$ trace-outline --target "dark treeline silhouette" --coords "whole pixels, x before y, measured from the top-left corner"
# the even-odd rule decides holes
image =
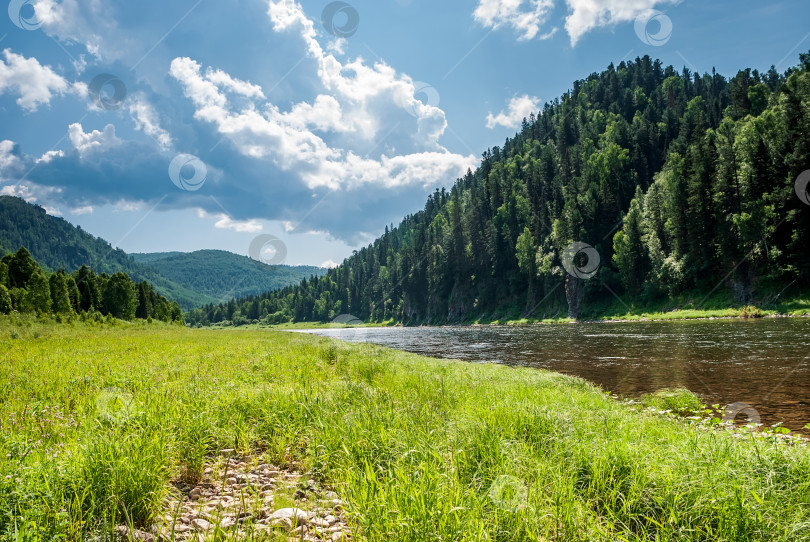
[[[0,261],[0,313],[7,314],[14,311],[44,314],[66,315],[77,314],[109,316],[130,321],[135,318],[182,322],[182,314],[179,305],[156,293],[150,284],[145,281],[134,283],[127,274],[122,272],[97,274],[85,264],[70,274],[61,269],[52,273],[45,272],[24,246],[16,252],[5,256]]]
[[[576,82],[571,91],[525,120],[518,135],[484,153],[480,167],[459,179],[449,191],[439,189],[429,197],[424,210],[410,216],[322,277],[305,280],[298,286],[192,311],[187,317],[189,323],[327,321],[344,312],[365,319],[439,323],[514,311],[529,317],[577,316],[621,298],[624,303],[663,303],[688,295],[722,294],[742,305],[794,282],[801,286],[810,268],[810,251],[806,251],[810,210],[794,192],[796,176],[810,167],[810,53],[801,56],[801,65],[781,74],[772,68],[765,74],[749,68],[728,79],[716,73],[700,75],[664,66],[646,56]],[[593,246],[589,261],[602,264],[593,278],[575,277],[568,269],[586,266],[580,255],[567,265],[564,255],[574,242]]]

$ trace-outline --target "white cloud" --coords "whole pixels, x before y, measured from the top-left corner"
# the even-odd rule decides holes
[[[677,4],[682,0],[564,0],[570,14],[566,17],[565,28],[569,35],[573,47],[583,35],[596,28],[635,20],[641,14],[659,5],[666,4]],[[519,41],[536,38],[540,30],[548,21],[556,0],[480,0],[473,14],[476,21],[487,27],[496,29],[502,26],[509,26],[517,33]],[[550,32],[540,35],[539,39],[548,39],[558,30],[554,27]]]
[[[123,33],[117,31],[115,24],[115,18],[111,15],[109,7],[103,0],[74,0],[36,0],[34,7],[37,19],[42,25],[43,31],[65,43],[81,43],[91,55],[100,59],[104,58],[113,59],[118,56],[117,52],[127,50],[128,46],[124,40]],[[117,36],[117,40],[105,40],[103,36],[113,36]]]
[[[318,41],[313,22],[306,17],[300,5],[292,0],[273,0],[268,3],[268,13],[276,31],[296,29],[305,43],[309,57],[315,61],[320,86],[313,101],[296,103],[283,113],[275,104],[264,101],[264,95],[258,86],[234,79],[224,72],[210,68],[203,70],[200,64],[189,58],[176,58],[171,62],[170,73],[181,85],[184,93],[196,106],[195,119],[210,123],[244,155],[254,158],[271,160],[283,170],[295,173],[310,188],[324,186],[333,189],[374,185],[388,187],[415,185],[432,185],[452,180],[476,164],[476,157],[453,154],[438,143],[447,126],[443,110],[416,100],[413,80],[381,62],[368,67],[361,57],[344,63],[324,51]],[[228,93],[240,94],[239,103],[230,100]],[[415,113],[416,122],[407,112]]]
[[[137,128],[153,138],[163,150],[171,147],[172,143],[172,139],[168,132],[161,128],[157,112],[142,94],[137,94],[128,101],[128,108]]]
[[[18,165],[20,162],[18,156],[14,153],[16,145],[13,141],[7,140],[2,140],[0,143],[0,174],[5,170]]]
[[[570,13],[566,19],[565,27],[570,37],[572,45],[575,45],[584,34],[595,28],[633,21],[640,15],[661,4],[677,4],[682,0],[566,0],[569,7]]]
[[[510,26],[517,32],[519,40],[529,40],[537,36],[542,25],[546,23],[554,6],[554,0],[480,0],[474,12],[474,19],[486,27],[496,29],[504,25]],[[540,38],[544,39],[550,37],[557,31],[555,29]]]
[[[121,199],[113,204],[113,210],[116,212],[138,212],[144,209],[144,202],[140,201],[136,201],[125,199]]]
[[[492,129],[499,125],[510,128],[519,126],[524,118],[528,118],[530,113],[538,111],[540,103],[539,98],[525,94],[523,95],[514,97],[508,102],[507,111],[502,111],[495,115],[490,112],[487,116],[486,127]]]
[[[324,268],[328,268],[330,269],[338,267],[339,264],[331,259],[329,259],[319,264],[318,268],[319,267]]]
[[[85,134],[81,123],[74,123],[69,126],[68,133],[70,141],[83,159],[87,154],[97,150],[102,150],[114,146],[120,145],[123,141],[115,135],[115,127],[111,124],[107,124],[103,131],[94,130]]]
[[[75,208],[70,211],[71,214],[77,216],[88,214],[93,214],[93,206],[89,205],[85,205],[87,206],[83,206]]]
[[[228,74],[221,70],[214,70],[209,68],[206,73],[206,79],[218,87],[249,98],[265,98],[260,86],[252,84],[248,82],[233,78]]]
[[[72,64],[78,75],[80,75],[84,72],[87,67],[86,55],[80,53],[77,60],[72,60]]]
[[[42,105],[48,105],[55,94],[75,93],[82,94],[86,93],[86,85],[72,85],[48,66],[42,66],[36,58],[26,58],[6,48],[3,52],[6,61],[0,60],[0,94],[9,91],[20,95],[16,102],[21,108],[30,111],[35,111]]]
[[[254,219],[248,220],[235,220],[224,213],[210,213],[202,209],[198,209],[198,216],[201,218],[213,218],[217,220],[214,225],[217,229],[229,229],[238,232],[245,232],[254,233],[261,232],[263,228],[262,224],[258,221]]]
[[[51,196],[61,191],[59,188],[42,186],[27,182],[25,183],[20,182],[16,184],[3,186],[0,190],[0,195],[14,196],[23,199],[27,202],[32,203],[36,203],[41,200],[49,200]]]
[[[61,150],[51,150],[43,154],[40,158],[36,159],[36,164],[45,163],[50,163],[53,159],[58,158],[64,157],[65,153]]]

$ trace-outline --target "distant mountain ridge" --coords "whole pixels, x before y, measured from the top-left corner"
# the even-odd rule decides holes
[[[299,282],[313,275],[321,276],[327,270],[309,266],[268,266],[244,256],[217,250],[206,250],[189,253],[175,252],[130,255],[122,250],[113,247],[106,240],[92,235],[62,218],[48,215],[43,208],[13,196],[0,196],[0,256],[25,246],[39,263],[51,271],[63,268],[70,272],[86,264],[99,273],[125,272],[137,281],[146,280],[160,293],[177,302],[184,311],[210,303],[227,301],[235,296],[254,295]]]
[[[154,253],[132,253],[132,258],[138,263],[155,270],[167,278],[203,294],[228,300],[232,298],[259,294],[299,283],[302,279],[325,274],[326,269],[312,266],[290,266],[282,265],[270,266],[245,256],[221,250],[206,249],[188,253],[178,252]]]

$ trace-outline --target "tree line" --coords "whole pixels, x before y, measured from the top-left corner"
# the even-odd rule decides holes
[[[791,285],[805,286],[810,268],[810,253],[804,249],[810,230],[810,210],[794,192],[797,175],[810,168],[810,53],[801,55],[801,64],[782,73],[747,69],[728,79],[716,73],[699,74],[664,66],[646,56],[614,67],[574,83],[573,89],[524,121],[520,133],[482,154],[481,166],[458,180],[450,190],[438,189],[428,198],[424,210],[415,213],[320,278],[310,278],[293,287],[191,311],[186,318],[192,324],[305,321],[327,321],[344,312],[366,320],[395,320],[408,323],[453,321],[516,309],[527,317],[576,316],[620,299],[623,304],[661,302],[720,293],[733,302],[746,304]]]
[[[42,314],[68,315],[79,314],[110,316],[126,320],[137,318],[162,320],[168,322],[182,322],[182,313],[179,305],[158,294],[147,281],[136,283],[124,272],[117,272],[111,275],[105,273],[97,274],[85,264],[69,275],[62,269],[50,273],[42,268],[24,246],[15,252],[5,255],[0,261],[0,313],[8,314],[13,311]]]

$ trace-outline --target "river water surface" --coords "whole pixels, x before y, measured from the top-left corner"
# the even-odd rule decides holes
[[[685,387],[700,395],[707,404],[747,403],[755,408],[766,426],[781,422],[788,428],[798,430],[810,422],[810,318],[769,318],[752,320],[707,320],[652,322],[554,324],[515,326],[376,327],[316,329],[308,332],[355,342],[370,342],[434,357],[458,359],[474,362],[491,362],[548,369],[585,378],[611,392],[628,397],[671,387]]]

